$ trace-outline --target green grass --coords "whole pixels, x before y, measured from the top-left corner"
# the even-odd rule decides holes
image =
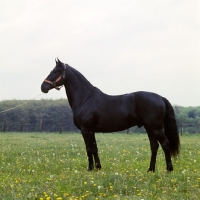
[[[173,160],[174,172],[170,173],[166,172],[165,160],[161,148],[159,148],[155,173],[147,173],[150,159],[150,149],[147,135],[129,134],[96,134],[97,142],[102,166],[102,170],[89,172],[87,170],[88,165],[84,142],[80,134],[50,134],[28,133],[24,134],[14,133],[2,133],[0,136],[0,199],[4,200],[25,199],[56,200],[67,199],[75,200],[76,199],[99,199],[145,199],[143,200],[152,199],[200,199],[200,135],[185,135],[181,136],[181,153],[179,159]]]

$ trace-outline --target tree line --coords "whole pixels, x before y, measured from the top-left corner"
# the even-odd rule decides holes
[[[26,104],[20,107],[1,113],[3,111],[14,107],[22,104],[26,102],[25,100],[8,100],[0,101],[0,131],[3,131],[6,125],[6,131],[19,131],[23,128],[24,132],[29,131],[35,131],[56,132],[60,131],[67,132],[80,132],[73,123],[73,115],[70,107],[66,99],[52,100],[47,100],[43,99],[41,100],[32,100]],[[180,127],[184,129],[184,132],[193,133],[200,132],[200,106],[196,107],[185,107],[175,105],[174,108],[177,123],[181,132]],[[144,128],[133,127],[128,131],[133,132],[145,132]]]
[[[52,100],[47,100],[41,99],[43,100],[33,100],[24,105],[0,114],[0,127],[2,127],[0,131],[4,129],[6,123],[6,130],[11,131],[15,131],[16,129],[20,130],[23,125],[24,131],[34,131],[39,132],[37,131],[58,132],[62,127],[62,131],[75,132],[79,130],[74,126],[72,112],[67,100],[66,99]],[[14,107],[22,104],[26,102],[25,100],[5,100],[0,102],[0,112]]]

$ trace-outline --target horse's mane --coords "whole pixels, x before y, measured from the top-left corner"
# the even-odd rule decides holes
[[[78,79],[83,81],[84,84],[85,82],[85,84],[94,88],[98,90],[100,90],[100,89],[94,86],[88,81],[84,75],[79,72],[79,71],[72,67],[67,64],[66,64],[69,69],[78,77]]]

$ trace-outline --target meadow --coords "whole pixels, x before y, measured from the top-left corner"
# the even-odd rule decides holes
[[[96,134],[96,137],[102,166],[102,170],[87,171],[87,158],[84,143],[81,134],[77,134],[23,133],[0,133],[0,200],[28,199],[47,200],[80,200],[89,199],[93,200],[114,199],[134,199],[138,200],[181,199],[191,199],[193,200],[200,199],[200,135],[196,134],[190,135],[183,135],[180,137],[181,141],[181,153],[178,159],[173,159],[174,172],[167,174],[163,151],[159,148],[155,173],[147,173],[150,159],[150,148],[148,138],[146,134],[124,134],[120,133],[110,134]]]

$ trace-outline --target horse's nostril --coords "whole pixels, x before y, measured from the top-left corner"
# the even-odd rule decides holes
[[[48,90],[43,90],[43,93],[48,93]]]

